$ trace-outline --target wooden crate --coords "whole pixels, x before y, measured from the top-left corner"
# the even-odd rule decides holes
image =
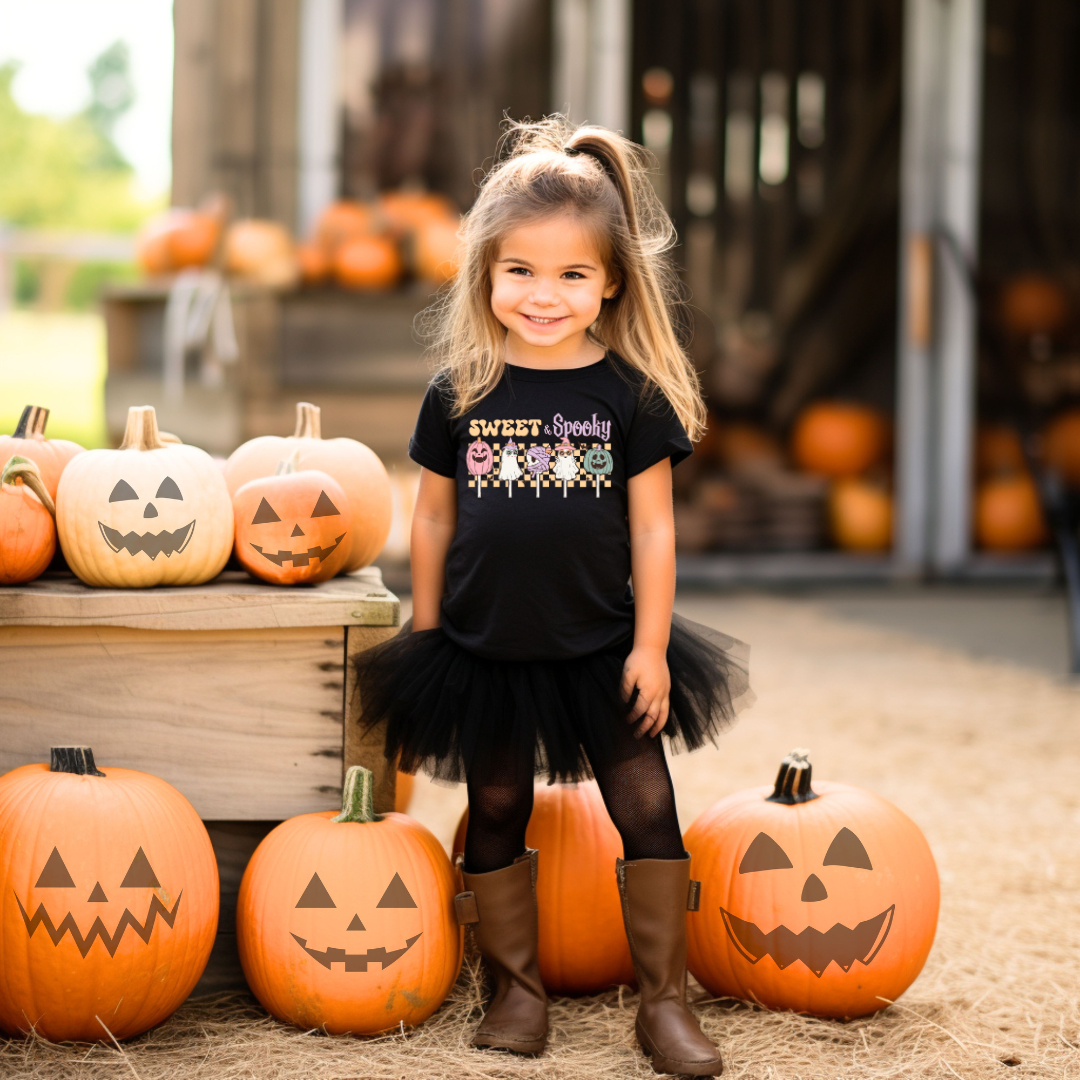
[[[88,589],[69,576],[43,578],[30,584],[0,591],[0,662],[6,671],[0,695],[0,774],[23,764],[48,761],[50,745],[91,745],[100,764],[138,769],[160,776],[183,792],[205,821],[218,856],[222,904],[217,943],[198,993],[243,984],[235,947],[235,900],[244,866],[258,842],[280,819],[339,806],[344,768],[361,763],[376,773],[375,810],[393,810],[396,772],[385,763],[381,730],[363,735],[349,658],[394,634],[400,622],[399,601],[384,586],[378,569],[369,568],[316,586],[284,589],[258,583],[242,573],[226,572],[206,586],[139,590]]]

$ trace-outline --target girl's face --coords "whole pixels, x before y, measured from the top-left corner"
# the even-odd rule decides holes
[[[568,214],[560,214],[523,225],[507,233],[500,244],[491,271],[491,310],[508,331],[508,353],[513,356],[531,355],[538,359],[568,358],[585,343],[585,333],[599,315],[602,299],[612,297],[617,289],[596,252],[594,243],[578,218]]]

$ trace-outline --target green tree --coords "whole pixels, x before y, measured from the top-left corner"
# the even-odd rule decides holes
[[[140,201],[133,188],[133,171],[112,142],[112,126],[133,100],[125,45],[118,42],[105,51],[90,67],[91,103],[83,112],[62,121],[23,112],[10,92],[18,64],[11,62],[0,66],[0,202],[0,222],[24,227],[113,231],[134,231],[157,206]]]

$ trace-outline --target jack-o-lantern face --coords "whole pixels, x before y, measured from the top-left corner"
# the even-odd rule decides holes
[[[331,476],[319,470],[293,470],[289,461],[289,469],[275,476],[250,481],[235,492],[234,503],[237,560],[252,574],[273,584],[303,584],[328,580],[345,569],[352,523],[351,507],[343,489]]]
[[[710,992],[756,1001],[766,1006],[837,1017],[865,1015],[896,999],[919,973],[931,947],[936,927],[939,891],[935,862],[918,827],[894,806],[870,791],[826,781],[810,786],[810,766],[805,752],[793,752],[784,762],[774,788],[754,788],[722,799],[703,813],[687,832],[684,842],[692,857],[692,875],[701,880],[701,907],[688,921],[689,969]]]
[[[493,464],[493,452],[490,444],[478,439],[468,445],[466,452],[466,462],[469,473],[475,476],[484,475],[491,471]]]
[[[377,943],[366,924],[370,924],[374,933],[379,922],[378,911],[386,909],[416,909],[417,905],[398,873],[394,875],[376,906],[374,914],[369,913],[364,921],[356,910],[350,916],[337,905],[316,871],[296,904],[296,909],[332,909],[340,915],[319,920],[339,944],[328,943],[320,950],[309,945],[309,939],[292,932],[291,936],[307,955],[329,971],[334,964],[342,964],[344,972],[367,972],[369,964],[378,963],[384,971],[404,956],[423,934],[418,925],[415,933],[402,941],[396,918],[394,929],[385,928]]]
[[[194,534],[196,522],[192,520],[174,529],[138,532],[132,529],[126,532],[106,524],[99,519],[97,524],[103,538],[114,552],[127,551],[131,557],[142,554],[153,560],[160,554],[168,557],[185,549]],[[144,523],[159,518],[158,504],[166,500],[183,503],[183,495],[176,481],[167,474],[157,486],[152,498],[143,499],[131,484],[122,478],[117,481],[109,496],[109,504],[124,503],[137,503],[136,512],[140,512]],[[132,524],[129,513],[122,516],[126,524]],[[117,515],[113,521],[121,521],[121,515]]]
[[[58,848],[54,847],[34,885],[36,897],[43,891],[48,898],[57,889],[52,915],[43,899],[31,916],[17,895],[16,900],[28,935],[32,938],[40,926],[57,947],[68,933],[84,959],[99,939],[110,957],[114,957],[128,929],[145,943],[149,944],[159,917],[170,930],[174,925],[182,898],[182,890],[169,908],[157,893],[150,895],[144,915],[134,914],[127,905],[136,898],[144,902],[147,889],[161,890],[161,885],[142,848],[137,850],[123,879],[109,885],[113,898],[123,901],[125,906],[110,929],[101,915],[97,915],[87,930],[79,926],[66,901],[67,890],[86,889],[85,902],[94,905],[110,903],[110,896],[100,881],[77,883],[73,878]],[[138,893],[127,893],[123,890],[142,890]]]
[[[609,474],[612,470],[613,464],[611,454],[606,450],[600,447],[594,447],[586,453],[584,462],[586,471],[595,474]]]
[[[781,970],[800,960],[819,979],[830,964],[835,962],[846,974],[856,961],[868,966],[878,954],[891,929],[896,904],[891,905],[850,927],[838,921],[824,932],[811,926],[794,929],[782,924],[766,932],[751,920],[741,918],[721,906],[725,927],[732,943],[752,965],[766,956],[770,956]],[[742,857],[739,867],[739,874],[760,874],[795,870],[794,865],[780,844],[765,832],[759,832]],[[843,826],[833,839],[821,862],[821,867],[845,867],[873,872],[873,866],[863,844],[851,829]],[[819,903],[828,900],[829,892],[819,873],[810,872],[802,883],[798,899],[803,903]],[[860,883],[844,880],[844,875],[825,874],[832,879],[834,891],[853,886],[857,891]],[[797,876],[785,875],[791,889],[798,890]]]

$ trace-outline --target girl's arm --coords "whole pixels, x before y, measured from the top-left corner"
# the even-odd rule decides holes
[[[418,494],[414,510],[411,533],[411,570],[413,593],[413,631],[437,628],[440,624],[440,605],[444,590],[446,555],[456,531],[457,515],[457,481],[422,467]]]
[[[636,735],[658,735],[668,719],[670,680],[666,659],[675,590],[675,538],[670,457],[631,478],[628,483],[628,514],[631,548],[631,561],[635,608],[634,646],[624,665],[622,691],[628,701],[636,685],[639,694],[630,721],[641,719]]]

